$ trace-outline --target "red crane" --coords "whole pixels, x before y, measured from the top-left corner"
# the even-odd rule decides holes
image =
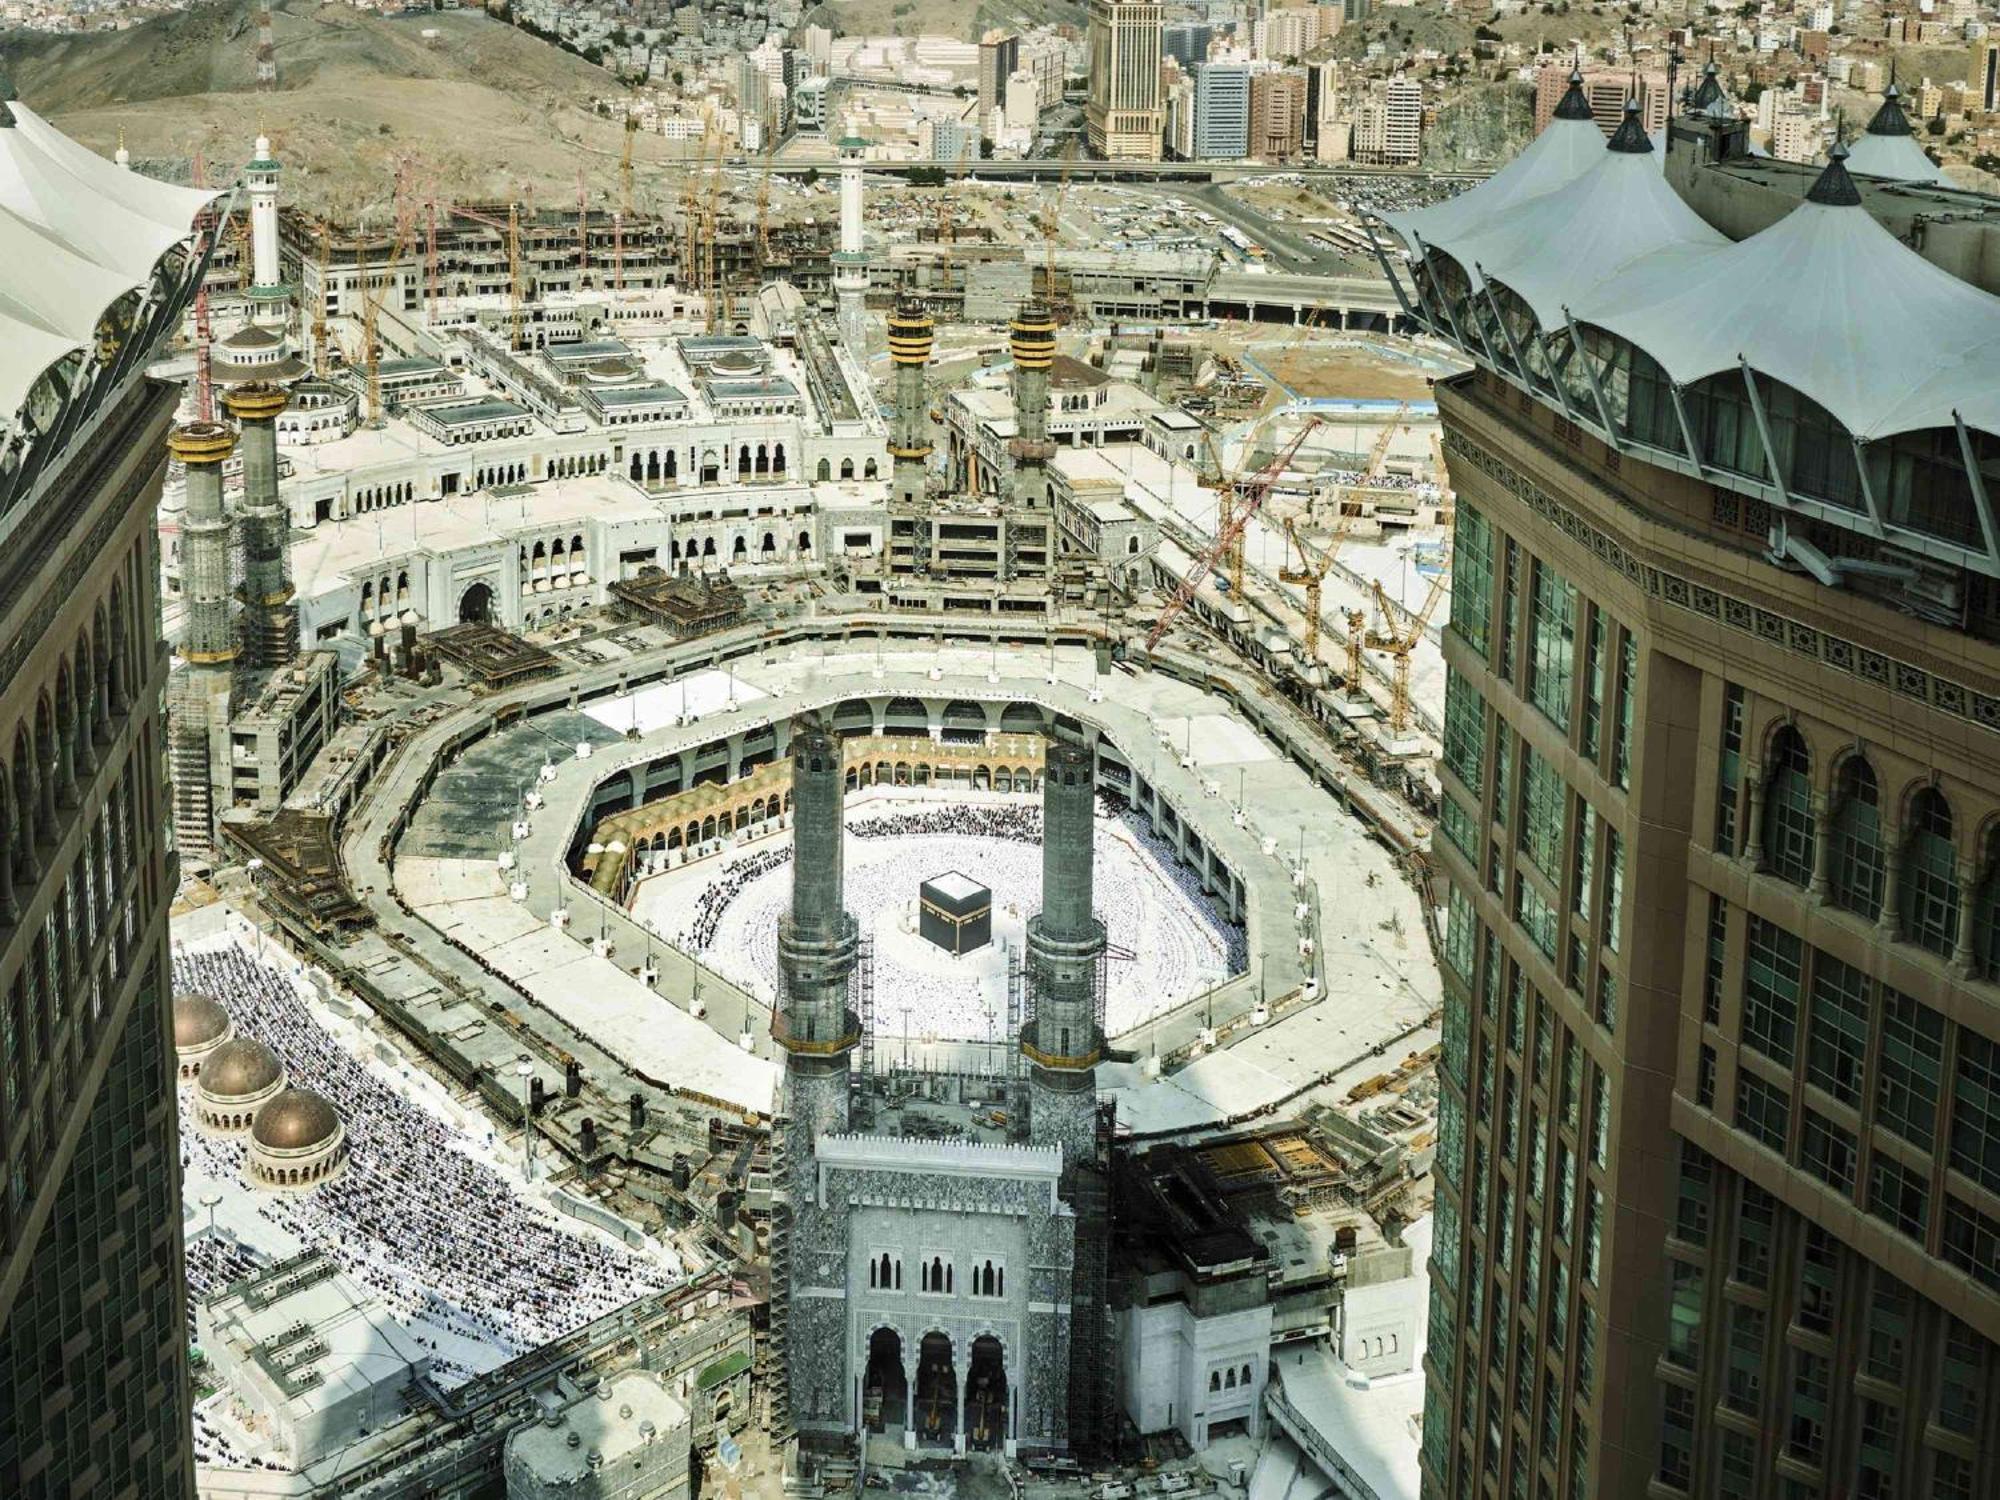
[[[1188,572],[1147,637],[1145,649],[1150,654],[1174,620],[1193,599],[1199,587],[1240,536],[1307,437],[1322,423],[1316,416],[1305,423],[1287,446],[1240,488],[1230,519],[1219,528],[1209,548]]]

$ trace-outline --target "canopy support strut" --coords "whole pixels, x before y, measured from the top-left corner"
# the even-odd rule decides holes
[[[1983,474],[1978,464],[1970,433],[1960,414],[1955,410],[1953,414],[1961,452],[1973,498],[1988,558],[2000,565],[2000,534],[1996,533],[1995,521],[1990,498],[1986,489]]]

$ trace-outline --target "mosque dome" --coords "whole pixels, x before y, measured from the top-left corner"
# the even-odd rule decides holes
[[[332,1104],[321,1095],[311,1090],[296,1086],[286,1088],[258,1111],[252,1129],[253,1139],[258,1146],[274,1150],[309,1151],[324,1145],[341,1130],[341,1122]]]
[[[275,1053],[262,1041],[248,1037],[238,1037],[220,1047],[206,1060],[201,1073],[202,1092],[216,1099],[231,1100],[248,1098],[273,1089],[283,1081],[283,1068]]]
[[[228,1039],[234,1029],[228,1011],[212,996],[198,992],[183,992],[175,997],[173,1003],[173,1041],[177,1051],[186,1052],[211,1047]]]

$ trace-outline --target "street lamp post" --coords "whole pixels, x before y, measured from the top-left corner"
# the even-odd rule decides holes
[[[531,1108],[531,1088],[530,1081],[534,1073],[533,1065],[526,1052],[518,1055],[515,1072],[522,1082],[524,1175],[529,1184],[534,1181],[534,1129]]]

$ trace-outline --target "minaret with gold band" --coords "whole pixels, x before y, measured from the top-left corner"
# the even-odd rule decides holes
[[[933,448],[924,376],[934,344],[934,321],[920,300],[908,296],[899,299],[887,322],[893,384],[893,410],[889,452],[892,459],[891,504],[897,515],[912,518],[912,566],[919,572],[928,571],[931,550],[927,487],[927,464]]]
[[[244,498],[238,520],[244,555],[242,594],[244,654],[247,666],[276,669],[292,662],[298,651],[298,624],[288,556],[289,524],[279,495],[275,420],[289,402],[289,393],[273,383],[257,382],[234,387],[223,396],[225,408],[240,423],[244,466]]]
[[[1009,447],[1013,468],[1010,500],[1018,508],[1039,509],[1049,503],[1047,465],[1054,451],[1048,438],[1049,378],[1055,352],[1057,326],[1047,305],[1032,301],[1023,305],[1011,326],[1012,382],[1016,435]]]
[[[219,738],[226,754],[228,719],[238,653],[231,582],[231,525],[224,508],[222,469],[234,446],[234,433],[226,424],[196,421],[177,428],[167,437],[168,450],[184,467],[186,501],[181,540],[181,569],[185,626],[179,649],[184,662],[170,678],[168,747],[176,841],[184,857],[198,862],[212,856],[215,847],[214,800],[211,771]]]
[[[234,446],[234,434],[227,424],[197,421],[177,428],[168,437],[169,452],[185,466],[186,503],[181,548],[181,564],[186,626],[181,648],[184,659],[196,668],[231,668],[237,655],[231,587],[230,522],[224,508],[222,468]]]

